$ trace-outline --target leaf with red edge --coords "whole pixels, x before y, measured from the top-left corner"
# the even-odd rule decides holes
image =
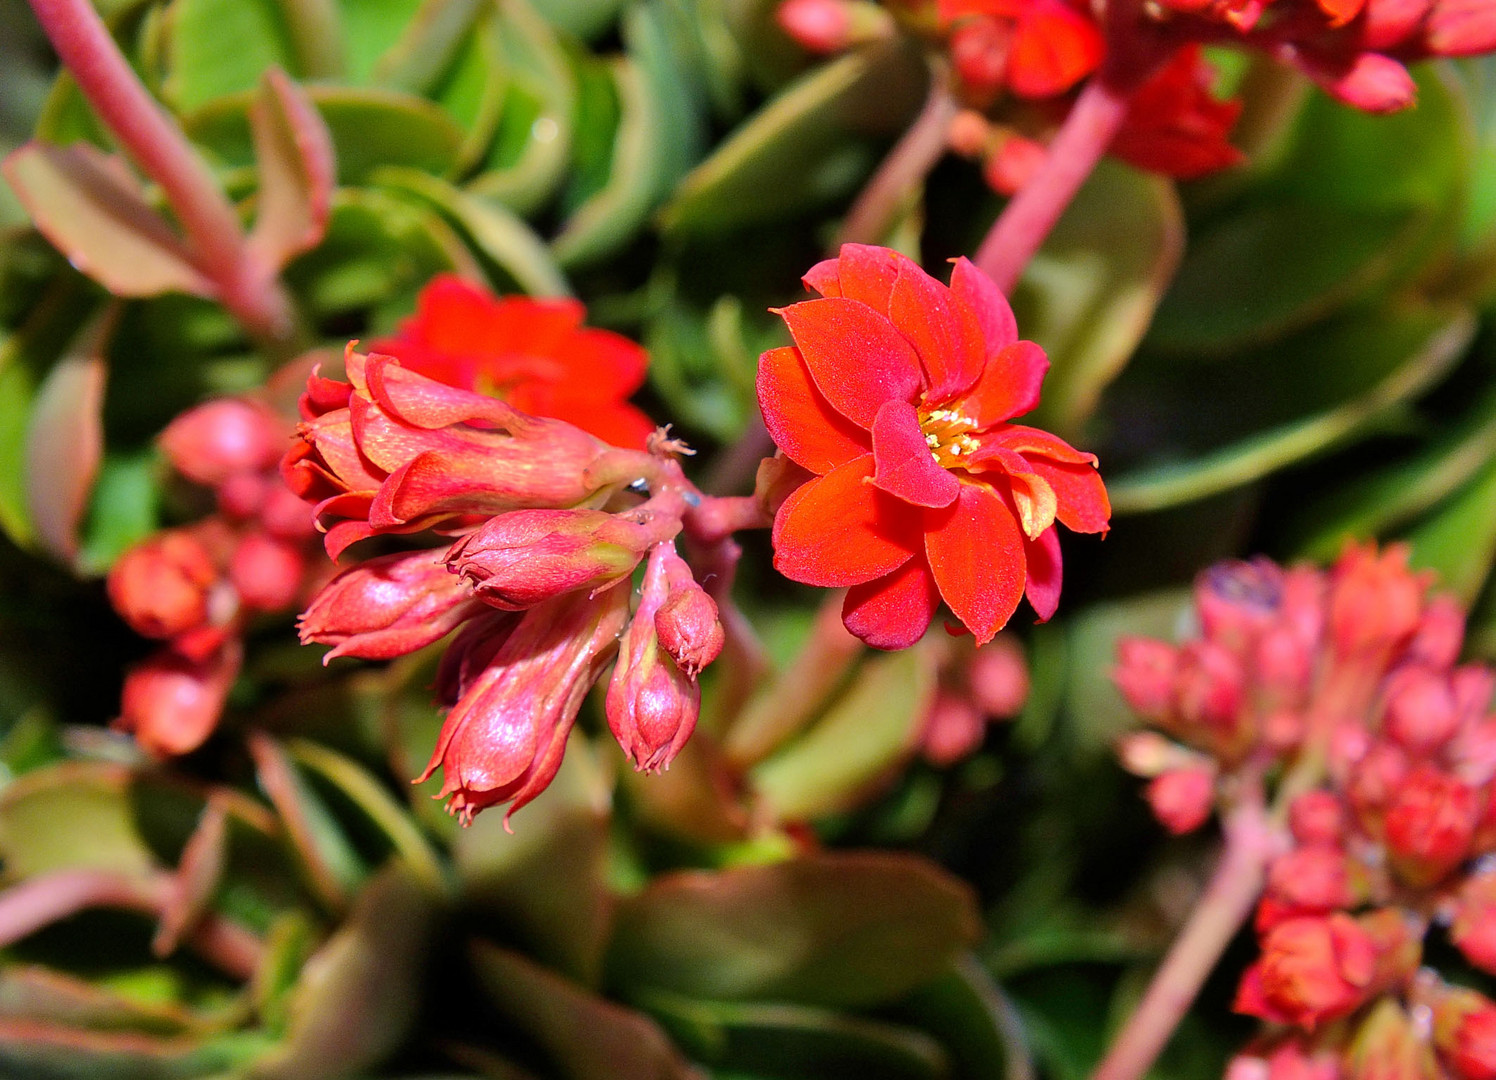
[[[295,256],[318,244],[326,230],[332,193],[336,176],[335,153],[328,127],[303,91],[282,71],[273,68],[264,74],[259,91],[249,111],[259,184],[255,222],[248,239],[249,250],[267,271],[278,271]]]
[[[955,476],[936,462],[922,432],[917,409],[908,402],[894,400],[884,403],[873,424],[874,485],[908,503],[935,508],[947,506],[957,497],[960,485]]]
[[[1047,622],[1057,610],[1061,591],[1063,564],[1057,528],[1050,526],[1035,540],[1025,541],[1026,565],[1026,582],[1025,595],[1041,622]]]
[[[904,564],[918,548],[919,512],[870,486],[874,460],[870,453],[800,487],[782,504],[773,528],[774,563],[777,570],[794,580],[823,587],[854,585],[877,578]]]
[[[197,268],[187,247],[164,218],[148,204],[139,184],[123,163],[91,145],[79,143],[64,148],[31,141],[5,158],[3,171],[38,230],[67,257],[73,266],[119,297],[150,297],[173,291],[208,297],[214,294],[213,284]]]
[[[792,460],[820,476],[869,451],[867,434],[833,410],[814,386],[807,368],[797,349],[787,346],[766,351],[760,359],[757,380],[758,398],[765,425],[774,443]]]
[[[939,593],[925,559],[916,557],[892,573],[849,589],[842,610],[843,623],[850,632],[872,647],[887,650],[905,649],[917,642],[927,629],[939,603]]]
[[[1026,571],[1024,538],[1014,513],[991,487],[983,484],[963,484],[956,504],[943,510],[926,511],[926,553],[942,597],[962,624],[973,633],[978,644],[985,644],[1007,623],[1024,592]]]
[[[918,355],[887,318],[861,302],[843,298],[829,298],[798,303],[780,311],[819,391],[833,408],[860,426],[869,430],[880,406],[888,400],[913,400],[922,383]]]
[[[971,386],[982,372],[985,358],[985,340],[980,325],[965,304],[955,301],[949,290],[911,261],[902,266],[889,299],[889,317],[896,327],[915,348],[927,377],[927,395],[931,401],[941,401]]]
[[[76,345],[54,367],[40,387],[28,423],[25,444],[27,506],[39,544],[52,555],[71,563],[79,551],[78,531],[102,460],[104,439],[102,412],[107,366],[101,350],[114,320],[108,313],[84,331]]]

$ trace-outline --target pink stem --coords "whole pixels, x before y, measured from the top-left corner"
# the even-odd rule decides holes
[[[1263,889],[1266,867],[1273,851],[1273,832],[1258,790],[1229,813],[1224,823],[1225,841],[1224,853],[1196,907],[1155,974],[1139,1004],[1092,1075],[1091,1080],[1140,1080],[1162,1051],[1229,943],[1244,923]]]
[[[1029,263],[1108,148],[1126,118],[1132,93],[1121,91],[1100,74],[1087,82],[1052,143],[1040,168],[1004,208],[977,251],[973,261],[991,277],[1005,294],[1010,294]]]
[[[31,0],[33,11],[60,58],[99,117],[142,170],[158,183],[189,239],[199,268],[216,284],[220,300],[252,335],[271,344],[285,344],[295,331],[291,305],[278,280],[248,255],[243,231],[234,208],[176,124],[142,85],[89,0]]]
[[[946,151],[949,126],[959,107],[951,92],[949,68],[939,61],[931,63],[928,96],[920,113],[892,149],[859,195],[845,218],[837,236],[834,249],[845,243],[877,244],[884,239],[895,215],[914,187],[922,182]]]

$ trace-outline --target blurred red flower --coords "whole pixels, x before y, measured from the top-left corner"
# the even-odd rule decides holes
[[[586,309],[573,299],[534,299],[522,296],[496,297],[454,275],[439,275],[420,292],[415,316],[403,322],[393,337],[374,342],[368,352],[395,356],[406,368],[450,386],[499,397],[525,414],[566,420],[613,445],[640,449],[655,425],[626,399],[643,384],[648,358],[643,347],[612,331],[581,326]]]
[[[851,586],[843,612],[850,632],[879,648],[904,648],[923,635],[941,598],[982,644],[1007,622],[1025,592],[1040,618],[1048,618],[1057,606],[1062,571],[1055,521],[1080,532],[1105,532],[1111,509],[1093,458],[1045,431],[1006,422],[1034,408],[1048,363],[1039,346],[1019,340],[1010,307],[991,280],[966,259],[958,260],[948,289],[907,258],[885,248],[850,244],[805,275],[805,283],[823,297],[780,310],[796,345],[768,351],[761,359],[757,392],[768,430],[787,457],[816,475],[784,501],[774,521],[775,566],[793,580],[825,587]]]

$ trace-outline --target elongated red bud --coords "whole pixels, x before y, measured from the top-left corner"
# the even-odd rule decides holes
[[[208,552],[189,532],[175,530],[156,534],[125,552],[110,571],[107,583],[108,594],[113,607],[135,631],[147,637],[165,639],[204,624],[208,618],[208,593],[219,575]]]
[[[299,620],[301,641],[335,645],[323,662],[344,654],[370,659],[389,659],[420,649],[440,639],[467,618],[484,609],[448,570],[439,550],[389,555],[368,560],[337,575],[317,596]]]
[[[237,473],[261,471],[273,466],[284,449],[289,431],[267,408],[238,399],[220,399],[203,404],[177,417],[160,436],[160,446],[175,469],[190,480],[208,486],[217,485]]]

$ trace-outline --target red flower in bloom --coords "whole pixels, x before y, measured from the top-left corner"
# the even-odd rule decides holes
[[[1061,563],[1055,521],[1082,532],[1105,532],[1110,509],[1093,457],[1040,430],[1007,422],[1035,406],[1048,362],[1037,345],[1019,340],[1009,305],[988,277],[963,258],[946,289],[910,260],[884,248],[845,244],[839,258],[819,263],[803,280],[823,297],[781,310],[796,345],[769,351],[761,359],[757,390],[766,425],[783,453],[816,475],[782,503],[774,522],[775,567],[791,579],[826,587],[850,586],[843,617],[851,632],[878,648],[903,648],[922,636],[941,598],[982,644],[1007,622],[1024,593],[1042,619],[1051,616],[1059,600]]]
[[[955,25],[951,46],[958,73],[980,94],[991,94],[1005,84],[1016,96],[1041,99],[1065,92],[1098,67],[1105,53],[1105,39],[1092,17],[1062,0],[940,0],[938,8],[942,23]]]
[[[655,425],[626,399],[643,383],[648,356],[642,347],[615,332],[581,326],[586,309],[574,299],[536,299],[520,296],[495,297],[452,274],[434,278],[419,294],[416,315],[402,324],[394,337],[376,342],[370,351],[396,356],[405,367],[447,385],[500,397],[521,411],[536,416],[564,419],[614,445],[640,449]]]
[[[1137,167],[1184,179],[1192,179],[1244,162],[1244,155],[1226,139],[1243,107],[1241,100],[1218,101],[1209,91],[1213,71],[1203,58],[1198,44],[1181,49],[1174,59],[1139,88],[1131,101],[1126,122],[1112,143],[1111,152]]]

